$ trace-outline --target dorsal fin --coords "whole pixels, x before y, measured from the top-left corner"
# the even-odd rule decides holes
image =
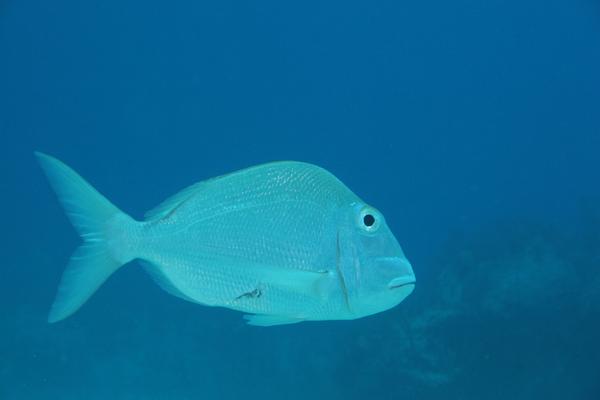
[[[201,181],[190,186],[184,189],[172,196],[168,198],[161,203],[157,206],[150,210],[146,212],[144,216],[146,220],[160,219],[166,216],[170,213],[176,208],[184,202],[193,196],[201,187],[205,185],[205,181]]]
[[[238,173],[236,171],[231,173],[222,175],[204,180],[191,185],[178,192],[165,200],[157,206],[146,212],[144,216],[146,220],[160,219],[165,217],[186,201],[193,197],[197,192],[201,190],[209,184]]]
[[[293,182],[297,185],[322,185],[327,187],[327,197],[331,195],[348,197],[355,200],[356,196],[350,191],[335,177],[323,169],[314,165],[295,161],[276,161],[243,169],[195,183],[170,197],[144,215],[147,220],[155,220],[167,217],[185,202],[194,197],[199,191],[212,190],[225,180],[231,178],[235,187],[239,186],[243,194],[245,189],[275,185],[280,188],[283,196],[295,193],[294,188],[289,188],[287,182]],[[231,191],[221,191],[221,197]],[[315,193],[325,192],[321,190]]]

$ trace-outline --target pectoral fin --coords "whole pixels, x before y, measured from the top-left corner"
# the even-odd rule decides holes
[[[258,326],[262,326],[266,327],[279,325],[292,324],[304,321],[305,319],[286,316],[276,315],[257,314],[255,315],[244,315],[244,319],[246,320],[248,325]]]
[[[332,276],[329,271],[311,271],[295,269],[270,267],[268,266],[262,266],[258,268],[259,272],[259,277],[262,282],[290,291],[312,297],[324,299],[327,297],[328,291],[332,281]]]

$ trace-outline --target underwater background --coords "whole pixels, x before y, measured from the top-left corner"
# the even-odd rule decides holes
[[[63,1],[5,0],[0,2],[0,205],[2,212],[0,283],[0,399],[600,399],[600,3],[592,0],[361,1]],[[45,322],[62,272],[79,240],[32,155],[38,149],[64,160],[123,210],[138,218],[168,196],[197,181],[267,161],[293,159],[315,163],[330,170],[366,201],[381,209],[414,268],[418,282],[412,295],[391,311],[353,321],[313,322],[269,328],[246,326],[239,312],[193,305],[166,294],[134,262],[119,271],[72,317],[55,325]]]

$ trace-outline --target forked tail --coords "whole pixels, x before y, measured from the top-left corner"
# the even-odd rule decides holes
[[[73,254],[63,274],[56,297],[49,314],[48,321],[55,322],[64,319],[77,311],[106,280],[113,273],[121,266],[134,258],[131,234],[136,231],[137,223],[112,204],[74,171],[62,162],[50,156],[37,152],[36,156],[74,227],[78,231],[84,242]]]

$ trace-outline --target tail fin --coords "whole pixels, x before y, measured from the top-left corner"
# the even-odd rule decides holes
[[[123,250],[128,247],[122,243],[126,237],[126,232],[135,225],[135,221],[120,211],[74,171],[62,162],[50,156],[37,152],[36,156],[72,223],[85,242],[74,252],[64,273],[48,318],[48,322],[56,322],[69,316],[79,309],[104,282],[121,266],[133,258]]]

